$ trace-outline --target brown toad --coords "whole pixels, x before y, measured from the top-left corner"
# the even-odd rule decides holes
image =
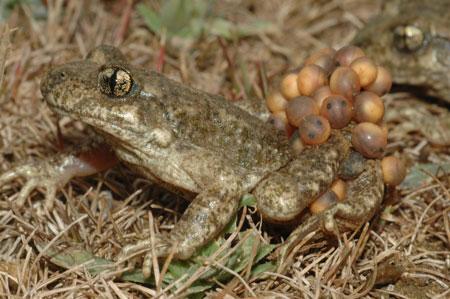
[[[448,77],[450,70],[450,2],[446,0],[423,1],[419,0],[398,0],[387,2],[381,15],[370,22],[359,33],[352,42],[363,48],[366,54],[390,70],[396,83],[418,87],[423,91],[433,96],[438,97],[450,104],[450,81]]]
[[[47,104],[59,115],[68,115],[89,125],[96,134],[95,141],[77,151],[64,153],[44,161],[18,166],[0,176],[0,186],[19,177],[27,180],[16,200],[17,205],[23,205],[33,188],[44,187],[47,191],[46,206],[52,208],[56,190],[73,177],[89,175],[112,166],[118,159],[142,175],[193,201],[170,234],[158,236],[155,244],[157,257],[167,256],[171,249],[175,249],[175,258],[187,259],[209,241],[218,235],[237,211],[240,198],[245,194],[251,193],[256,197],[258,209],[267,221],[286,222],[295,218],[316,198],[328,189],[337,176],[340,168],[352,152],[348,138],[335,130],[326,144],[307,149],[299,156],[292,151],[286,137],[266,122],[252,115],[256,111],[245,111],[222,98],[191,88],[170,80],[158,73],[139,69],[129,65],[117,48],[102,46],[92,51],[86,60],[69,63],[52,69],[41,82],[41,90]],[[355,228],[369,220],[378,209],[382,199],[383,185],[379,162],[367,159],[363,164],[356,179],[351,182],[348,200],[336,204],[326,211],[311,217],[293,233],[286,244],[292,245],[313,230],[335,233]],[[137,251],[150,248],[150,240],[144,240],[135,245],[125,246],[121,259]],[[143,267],[144,274],[148,276],[151,270],[151,255],[147,254]]]

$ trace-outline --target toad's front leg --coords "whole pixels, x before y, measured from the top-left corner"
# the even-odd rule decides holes
[[[0,188],[4,187],[8,183],[18,179],[25,179],[26,182],[19,193],[15,201],[15,205],[19,208],[23,206],[26,200],[32,191],[38,188],[45,188],[45,205],[47,209],[51,210],[54,204],[54,201],[57,190],[66,184],[71,178],[79,176],[87,176],[107,169],[115,165],[118,161],[116,157],[108,146],[102,144],[93,146],[84,146],[77,150],[66,153],[61,153],[47,159],[19,165],[0,175]]]
[[[169,234],[162,236],[157,236],[155,241],[153,254],[157,257],[163,257],[168,256],[173,251],[174,259],[188,259],[203,246],[216,237],[226,226],[238,210],[239,201],[244,192],[241,190],[240,183],[236,181],[227,182],[225,186],[221,184],[214,185],[203,191],[197,195],[179,220]],[[144,259],[143,268],[143,273],[145,277],[151,276],[152,264],[151,239],[146,239],[135,244],[124,247],[117,261],[121,262],[127,259],[136,252],[143,251],[148,252]]]
[[[197,194],[174,227],[169,233],[155,236],[153,244],[151,239],[143,240],[131,245],[125,246],[118,258],[119,263],[127,260],[134,255],[138,255],[143,252],[147,252],[143,265],[143,275],[149,278],[152,268],[152,258],[165,257],[173,253],[175,259],[188,259],[203,246],[215,238],[226,226],[238,210],[240,198],[248,191],[246,186],[244,177],[235,167],[231,167],[226,159],[220,159],[213,153],[196,148],[186,150],[182,153],[178,152],[178,161],[183,162],[175,168],[173,177],[167,176],[165,178],[168,184],[172,183],[178,187],[183,186],[187,189]]]

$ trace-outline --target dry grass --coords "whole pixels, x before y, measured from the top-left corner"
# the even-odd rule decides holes
[[[16,163],[33,159],[38,160],[58,152],[58,125],[67,144],[83,138],[83,125],[66,118],[57,119],[41,100],[39,81],[43,73],[52,65],[83,57],[88,50],[101,43],[119,45],[132,62],[148,68],[161,68],[168,76],[213,93],[220,93],[233,100],[248,96],[264,96],[264,77],[275,82],[283,72],[298,65],[310,51],[323,46],[339,47],[350,42],[356,32],[379,8],[379,3],[367,0],[317,1],[225,1],[214,8],[229,20],[244,22],[256,18],[267,19],[276,25],[276,32],[233,41],[207,37],[181,50],[170,44],[166,44],[165,60],[161,60],[161,39],[149,32],[127,0],[119,1],[48,1],[48,17],[39,19],[36,13],[26,6],[14,10],[7,21],[8,26],[0,30],[0,75],[5,65],[4,77],[0,76],[0,174]],[[0,296],[35,298],[54,297],[87,298],[184,297],[186,289],[205,271],[212,267],[224,268],[222,259],[212,259],[181,285],[147,287],[140,284],[118,280],[109,272],[93,276],[82,266],[66,270],[51,264],[39,247],[66,246],[74,242],[83,244],[84,249],[104,258],[114,259],[126,243],[152,234],[170,230],[186,206],[184,202],[161,192],[122,166],[90,178],[74,180],[62,190],[54,210],[48,213],[43,207],[43,194],[34,192],[24,208],[19,211],[10,206],[24,182],[1,187],[0,199]],[[227,268],[233,277],[226,285],[220,284],[207,295],[212,298],[261,297],[298,298],[340,297],[449,298],[450,224],[449,177],[432,177],[427,184],[418,188],[389,192],[383,209],[375,220],[355,234],[344,236],[340,245],[305,240],[298,248],[295,258],[286,273],[268,273],[263,279],[249,280],[248,268],[239,273]],[[400,130],[392,135],[388,152],[403,156],[411,167],[420,162],[450,162],[450,148],[432,146],[419,134]],[[402,109],[411,100],[409,95],[397,94],[387,98],[387,109]],[[259,229],[244,213],[240,220],[261,233],[262,243],[274,235]],[[374,284],[398,269],[401,278],[392,284],[382,285]],[[401,115],[387,122],[392,130],[403,120]],[[234,241],[236,234],[232,234],[223,247]],[[165,276],[165,266],[161,269],[159,276]],[[417,104],[429,109],[429,104]],[[435,114],[447,113],[439,109]]]

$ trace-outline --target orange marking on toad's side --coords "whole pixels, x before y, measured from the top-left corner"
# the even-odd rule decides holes
[[[85,152],[81,153],[78,158],[82,161],[88,164],[98,172],[106,170],[116,165],[119,161],[114,153],[108,145],[102,145],[98,147]]]

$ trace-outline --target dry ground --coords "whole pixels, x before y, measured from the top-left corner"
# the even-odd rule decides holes
[[[3,22],[11,27],[0,40],[0,75],[5,70],[4,76],[0,76],[0,173],[19,162],[42,159],[54,155],[59,149],[58,126],[66,143],[76,142],[84,137],[83,125],[66,118],[57,119],[41,100],[39,82],[44,72],[52,65],[83,57],[94,46],[103,43],[118,45],[133,63],[152,69],[156,68],[173,78],[213,93],[221,93],[232,101],[248,96],[263,97],[266,91],[266,79],[273,85],[286,70],[298,66],[311,50],[327,46],[339,47],[348,44],[368,19],[379,11],[380,2],[364,0],[320,1],[265,1],[237,0],[223,1],[210,8],[217,16],[241,24],[248,24],[257,19],[266,20],[273,25],[247,37],[227,39],[209,35],[188,43],[175,39],[165,39],[150,32],[137,12],[127,1],[49,1],[46,12],[30,6],[17,6]],[[110,274],[92,275],[82,266],[66,269],[56,266],[47,259],[46,252],[53,246],[67,246],[75,242],[100,257],[113,259],[127,241],[142,238],[152,232],[169,230],[187,205],[183,201],[166,195],[122,166],[109,171],[89,178],[72,180],[59,194],[55,209],[49,213],[42,206],[42,193],[34,192],[22,210],[11,209],[11,204],[24,182],[1,186],[0,205],[0,297],[136,298],[160,296],[184,297],[196,279],[182,280],[176,284],[151,286],[115,279]],[[388,192],[383,209],[373,222],[355,235],[345,235],[340,245],[323,242],[306,242],[301,246],[286,273],[282,274],[273,271],[259,278],[250,277],[246,269],[233,274],[227,282],[219,282],[205,294],[213,298],[254,297],[307,298],[311,297],[340,298],[344,296],[373,298],[449,298],[450,230],[449,178],[439,172],[421,185]],[[450,163],[449,147],[432,146],[421,134],[394,129],[402,123],[401,116],[389,120],[388,125],[393,131],[388,152],[402,157],[410,167],[422,163]],[[410,107],[411,96],[403,93],[388,96],[386,100],[387,109],[394,111]],[[277,236],[256,224],[258,217],[243,217],[244,226],[260,232],[261,242],[276,241]],[[388,280],[384,283],[374,275],[383,271]],[[435,114],[446,113],[441,108],[432,108]],[[425,109],[431,109],[430,105],[413,102]],[[160,4],[149,0],[150,5],[157,9]],[[205,264],[200,272],[212,267]]]

